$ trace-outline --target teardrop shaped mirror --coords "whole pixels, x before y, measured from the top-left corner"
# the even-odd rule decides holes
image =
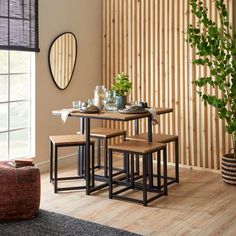
[[[49,50],[49,54],[48,56],[50,72],[54,81],[58,88],[62,90],[68,87],[73,75],[75,67],[77,56],[77,42],[76,38],[74,34],[70,32],[65,32],[57,37],[52,43]]]

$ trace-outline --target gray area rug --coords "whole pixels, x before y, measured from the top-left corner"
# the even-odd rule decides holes
[[[115,236],[119,235],[126,236],[139,236],[136,234],[129,232],[106,226],[90,222],[67,216],[43,210],[40,210],[38,216],[30,220],[12,222],[4,223],[0,223],[0,235],[3,236],[22,236],[61,236],[59,235],[68,236],[78,235],[81,236]]]

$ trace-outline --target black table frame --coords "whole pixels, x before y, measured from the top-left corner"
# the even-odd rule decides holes
[[[81,134],[85,134],[86,138],[86,140],[85,151],[83,146],[79,149],[79,153],[82,157],[84,153],[85,155],[85,163],[83,163],[83,158],[79,158],[78,163],[78,174],[79,176],[84,174],[84,165],[85,167],[86,189],[86,195],[90,195],[90,193],[91,193],[107,186],[108,186],[108,181],[106,181],[106,183],[91,188],[90,183],[91,178],[90,173],[90,147],[89,149],[90,143],[90,127],[91,119],[102,120],[108,120],[125,122],[134,120],[135,122],[135,134],[139,134],[139,120],[145,118],[149,119],[147,123],[148,127],[148,141],[152,143],[152,117],[150,113],[148,113],[137,115],[131,115],[125,118],[126,119],[120,118],[111,117],[95,116],[90,114],[78,113],[74,113],[69,115],[71,117],[79,117],[80,119],[80,132]],[[171,108],[160,108],[159,112],[157,109],[157,115],[166,114],[171,112],[174,110]],[[136,159],[136,168],[137,173],[139,168],[138,169],[139,164],[137,158]],[[55,115],[59,115],[61,111],[54,111],[53,114]],[[96,179],[96,174],[95,176],[95,181]]]
[[[90,125],[91,117],[84,117],[79,119],[81,119],[80,125],[84,123],[83,118],[85,121],[85,133],[86,137],[85,154],[85,166],[86,186],[86,194],[89,195],[93,192],[98,190],[104,187],[108,186],[108,182],[100,185],[99,186],[91,187],[90,184],[90,168],[88,168],[90,165],[90,153],[89,149],[90,137]],[[148,141],[151,142],[152,142],[152,121],[151,114],[149,114],[146,116],[147,120],[148,118]],[[135,119],[135,129],[138,133],[138,127],[139,125],[138,120],[144,118],[146,118],[145,117],[141,117],[137,119]],[[80,171],[84,171],[81,168],[83,168],[82,158],[80,158],[81,162],[80,161]],[[121,121],[125,122],[127,120],[123,120],[117,119],[118,120],[111,119],[114,121]],[[84,133],[84,127],[81,127],[81,132]],[[101,119],[96,117],[91,119]],[[129,121],[133,120],[134,119],[130,119]],[[95,179],[96,181],[96,177],[95,175]],[[81,151],[80,154],[82,154]],[[138,159],[139,158],[135,159],[138,160]],[[138,162],[137,160],[136,164]]]

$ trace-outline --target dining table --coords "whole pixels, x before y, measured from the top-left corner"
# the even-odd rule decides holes
[[[69,113],[68,118],[80,118],[80,133],[85,134],[86,138],[85,153],[85,170],[86,190],[86,194],[89,195],[93,192],[98,190],[108,185],[107,183],[102,184],[98,186],[91,186],[90,184],[91,180],[90,171],[90,134],[91,120],[101,120],[114,121],[125,122],[134,121],[135,129],[135,134],[139,134],[139,119],[147,119],[148,142],[152,142],[152,114],[149,112],[139,113],[130,114],[126,113],[122,113],[118,111],[108,111],[102,110],[98,113],[88,113],[77,111],[76,110]],[[161,115],[173,112],[173,108],[155,108],[156,114]],[[63,110],[56,110],[51,112],[55,116],[59,116]],[[81,174],[82,169],[79,174]]]

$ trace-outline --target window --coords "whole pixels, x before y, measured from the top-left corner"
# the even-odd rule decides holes
[[[35,108],[34,103],[35,95],[34,91],[35,75],[35,54],[32,52],[39,52],[38,31],[38,0],[29,0],[25,1],[19,0],[0,0],[0,160],[13,159],[21,157],[33,157],[35,152],[35,127],[34,120]]]
[[[35,94],[34,89],[35,79],[35,53],[31,52],[15,51],[0,50],[0,155],[0,159],[5,160],[26,157],[33,157],[35,153],[35,112]]]

